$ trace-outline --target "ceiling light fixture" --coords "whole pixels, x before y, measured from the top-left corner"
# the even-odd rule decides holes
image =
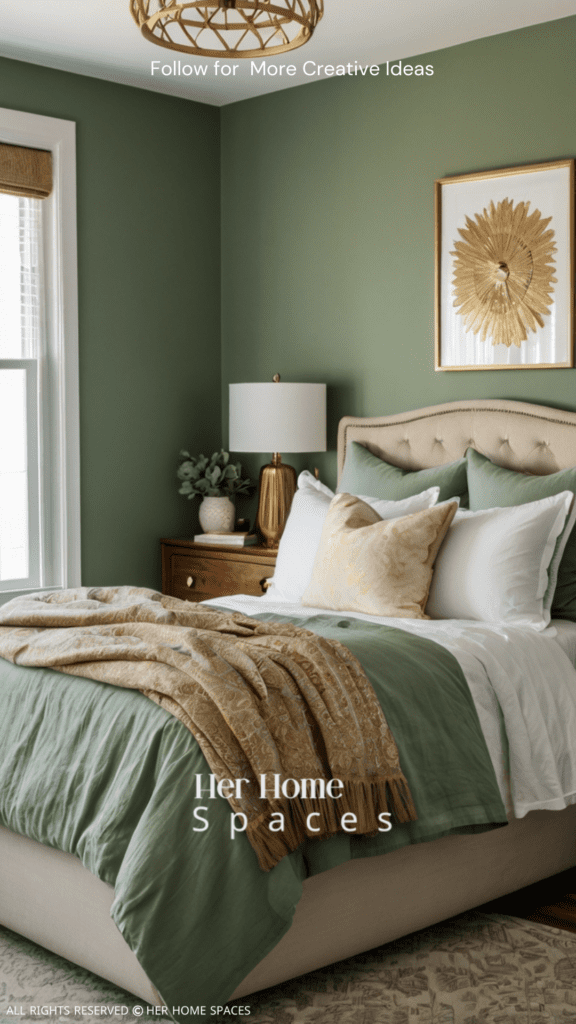
[[[223,0],[130,0],[131,12],[144,37],[149,41],[169,49],[198,56],[241,58],[259,57],[284,53],[305,44],[311,37],[323,13],[324,0]]]

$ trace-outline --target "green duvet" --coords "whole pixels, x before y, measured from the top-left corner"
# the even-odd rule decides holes
[[[46,670],[17,667],[0,658],[0,821],[12,830],[79,857],[89,870],[115,888],[112,917],[176,1020],[190,1020],[190,1012],[178,1014],[178,1007],[208,1007],[223,1004],[241,981],[288,930],[305,878],[353,858],[377,855],[454,832],[475,832],[506,823],[506,815],[468,686],[454,657],[436,643],[389,627],[329,615],[291,621],[345,644],[359,659],[378,696],[399,748],[401,764],[418,811],[418,821],[367,838],[344,833],[324,842],[309,840],[267,874],[259,869],[254,852],[243,833],[231,838],[228,802],[207,792],[210,771],[195,739],[177,719],[139,693]],[[282,616],[260,615],[262,619],[287,621]],[[204,791],[197,794],[197,775]]]

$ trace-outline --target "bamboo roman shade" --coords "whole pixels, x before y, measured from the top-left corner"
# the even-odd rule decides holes
[[[0,193],[15,195],[24,197],[46,199],[52,191],[52,152],[0,143]]]

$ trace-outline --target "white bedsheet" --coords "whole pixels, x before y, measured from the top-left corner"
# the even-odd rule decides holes
[[[527,627],[515,627],[464,620],[434,620],[390,619],[346,612],[337,614],[342,618],[358,618],[399,628],[436,641],[456,657],[468,682],[507,811],[519,818],[536,809],[559,810],[576,801],[576,670],[559,642],[554,626],[539,633]],[[207,604],[231,608],[247,615],[270,613],[293,616],[329,614],[324,610],[243,595],[212,599]],[[508,752],[501,726],[503,720],[508,744]]]

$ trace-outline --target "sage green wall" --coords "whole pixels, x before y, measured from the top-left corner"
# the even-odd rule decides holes
[[[330,454],[290,459],[298,466],[320,464],[327,479],[335,479],[335,430],[340,415],[392,412],[462,397],[506,397],[576,408],[576,375],[572,370],[433,373],[433,182],[438,176],[570,156],[576,154],[576,17],[425,55],[421,61],[435,65],[434,77],[325,80],[219,109],[20,62],[0,59],[0,105],[73,120],[77,123],[83,583],[159,585],[158,537],[193,533],[197,506],[177,496],[174,471],[180,446],[208,450],[227,443],[227,383],[270,379],[277,370],[287,379],[329,382]],[[253,455],[242,460],[253,474],[264,458]],[[220,271],[222,275],[222,348],[220,354]],[[219,244],[221,173],[222,261]]]
[[[461,398],[504,397],[576,409],[576,372],[571,370],[434,373],[433,365],[433,183],[437,177],[576,155],[576,21],[574,17],[436,52],[409,61],[435,65],[433,78],[343,78],[326,80],[225,107],[222,114],[222,157],[223,417],[226,444],[227,382],[270,379],[277,370],[288,380],[325,381],[329,384],[330,445],[334,450],[337,419],[344,414],[370,415],[395,412]],[[328,478],[335,480],[335,455],[289,458],[295,465],[320,464]]]
[[[216,108],[2,58],[0,62],[0,106],[73,120],[77,128],[82,534],[82,582],[86,585],[111,584],[160,585],[159,537],[191,535],[195,530],[196,506],[178,495],[174,473],[180,448],[215,450],[220,438],[219,112]]]

